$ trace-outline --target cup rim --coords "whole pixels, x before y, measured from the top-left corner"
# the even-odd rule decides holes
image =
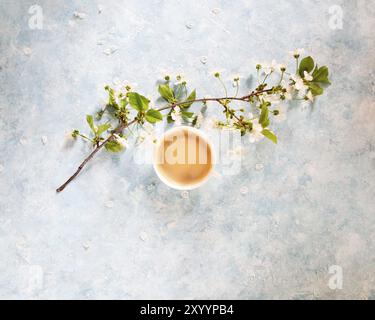
[[[216,162],[215,153],[212,142],[208,137],[203,131],[193,127],[183,125],[181,126],[173,127],[164,132],[161,137],[158,141],[155,146],[153,157],[153,167],[155,172],[160,180],[165,184],[171,188],[178,190],[192,190],[197,188],[201,186],[208,181],[214,171],[214,167]],[[211,150],[211,161],[212,165],[210,170],[208,174],[200,181],[194,184],[185,185],[181,185],[177,183],[174,183],[169,180],[162,174],[158,168],[156,159],[158,150],[165,136],[176,131],[187,130],[193,132],[205,141]]]

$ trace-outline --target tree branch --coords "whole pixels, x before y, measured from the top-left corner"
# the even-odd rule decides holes
[[[86,165],[104,145],[108,142],[112,140],[115,134],[120,133],[125,129],[136,122],[137,122],[137,118],[127,123],[121,123],[107,138],[100,143],[96,145],[94,149],[83,161],[79,166],[72,176],[64,183],[60,187],[56,189],[57,194],[58,193],[62,192],[69,183],[74,180]],[[161,111],[177,107],[177,106],[187,104],[187,103],[204,102],[212,101],[220,103],[220,101],[226,100],[249,101],[250,98],[266,92],[269,92],[273,89],[265,89],[267,90],[253,91],[248,95],[241,97],[234,97],[212,98],[206,98],[198,99],[187,101],[174,103],[156,110]]]

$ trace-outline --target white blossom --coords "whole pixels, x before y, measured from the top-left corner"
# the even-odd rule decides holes
[[[263,129],[262,125],[259,123],[259,119],[256,119],[252,121],[252,129],[250,133],[249,134],[249,139],[250,143],[254,143],[259,141],[263,139],[264,137],[262,133]]]
[[[298,58],[304,53],[304,49],[302,48],[298,48],[300,49],[295,49],[294,51],[290,51],[290,53],[293,57]]]
[[[263,63],[262,66],[263,71],[265,75],[268,75],[275,71],[279,70],[279,66],[275,60],[271,60],[273,61],[269,64],[267,63]]]
[[[169,71],[171,70],[162,69],[160,72],[160,78],[164,80],[165,81],[169,81],[171,78],[172,72]]]
[[[262,99],[266,102],[272,103],[270,104],[272,105],[276,105],[280,103],[281,99],[279,95],[280,94],[264,94],[262,97]]]
[[[218,128],[218,120],[217,120],[213,118],[205,118],[204,122],[203,120],[203,126],[202,124],[203,129],[207,129]]]
[[[309,73],[306,71],[304,71],[304,79],[307,81],[312,81],[313,80],[313,76]]]
[[[225,69],[215,69],[217,70],[213,70],[212,73],[213,76],[218,78],[219,76],[220,78],[221,74],[225,72]]]
[[[200,128],[201,125],[204,118],[203,114],[201,113],[199,113],[196,118],[195,125],[195,127]]]
[[[284,80],[281,82],[281,86],[287,91],[283,93],[283,95],[285,98],[285,100],[289,100],[288,101],[293,99],[293,94],[294,90],[293,86],[292,86]]]
[[[237,87],[240,83],[240,77],[241,79],[240,75],[236,74],[232,76],[232,83],[233,87]]]
[[[311,91],[308,91],[306,95],[306,97],[308,101],[313,102],[314,101],[314,97]]]
[[[148,148],[153,145],[157,142],[157,137],[154,126],[148,123],[146,123],[142,126],[143,130],[143,133],[138,137],[138,141],[142,146],[144,148]]]
[[[122,83],[122,90],[124,87],[126,91],[130,92],[134,90],[137,86],[137,83],[133,83],[126,80]]]
[[[285,104],[280,104],[280,105],[276,107],[278,108],[274,110],[276,111],[277,109],[277,114],[274,114],[274,120],[277,124],[278,123],[285,121],[287,117],[286,114],[286,108]]]
[[[258,64],[262,66],[262,71],[263,69],[264,74],[268,75],[274,72],[282,72],[282,70],[286,71],[286,67],[285,64],[280,64],[275,61],[277,60],[273,60],[271,61],[273,62],[269,63]]]
[[[69,143],[70,142],[74,141],[76,137],[74,134],[74,130],[69,130],[71,131],[66,130],[68,131],[65,131],[64,138],[65,142]]]
[[[175,85],[186,84],[186,80],[184,75],[182,74],[178,74],[176,77]]]
[[[177,106],[173,109],[173,110],[171,114],[171,117],[174,121],[175,125],[179,126],[180,124],[181,126],[182,120],[182,115],[181,108]]]
[[[286,93],[285,91],[284,96],[286,100],[292,100],[293,98],[293,86],[292,86],[288,84],[283,84],[284,89],[285,87]]]
[[[294,88],[300,92],[305,93],[308,88],[304,83],[303,79],[298,75],[292,75],[291,78],[295,83],[293,86],[294,86]]]
[[[114,136],[117,142],[125,149],[126,149],[130,146],[129,145],[126,139],[122,137],[117,134],[114,134]]]
[[[281,72],[283,72],[284,70],[284,73],[287,68],[285,64],[279,64],[278,67]]]

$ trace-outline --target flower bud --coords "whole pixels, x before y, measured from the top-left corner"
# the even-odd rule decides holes
[[[78,138],[77,137],[79,134],[79,130],[74,130],[71,132],[71,136],[74,138]]]

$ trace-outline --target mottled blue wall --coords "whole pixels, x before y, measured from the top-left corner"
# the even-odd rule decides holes
[[[375,298],[375,70],[374,50],[375,6],[374,1],[296,1],[113,1],[37,1],[43,10],[43,30],[31,30],[29,9],[36,1],[11,1],[0,0],[0,17],[0,298],[265,298],[269,299]],[[57,195],[54,189],[69,176],[89,150],[89,146],[79,142],[72,148],[64,144],[65,130],[85,127],[84,116],[98,109],[104,96],[103,85],[121,80],[135,81],[143,92],[156,96],[155,80],[165,69],[175,72],[181,70],[198,90],[198,96],[221,94],[220,87],[209,74],[214,68],[225,68],[227,74],[238,73],[247,77],[253,72],[255,62],[275,59],[288,62],[288,51],[302,47],[321,63],[330,66],[333,84],[312,108],[291,108],[286,122],[274,128],[281,142],[276,146],[267,141],[246,148],[240,174],[235,176],[217,174],[204,186],[187,194],[169,189],[159,181],[150,166],[136,166],[131,160],[131,150],[120,156],[100,153],[64,192]],[[343,273],[343,290],[330,290],[328,268],[333,265],[341,266]],[[340,5],[344,14],[343,29],[334,29],[329,26],[331,5]],[[81,20],[74,12],[85,13]]]

